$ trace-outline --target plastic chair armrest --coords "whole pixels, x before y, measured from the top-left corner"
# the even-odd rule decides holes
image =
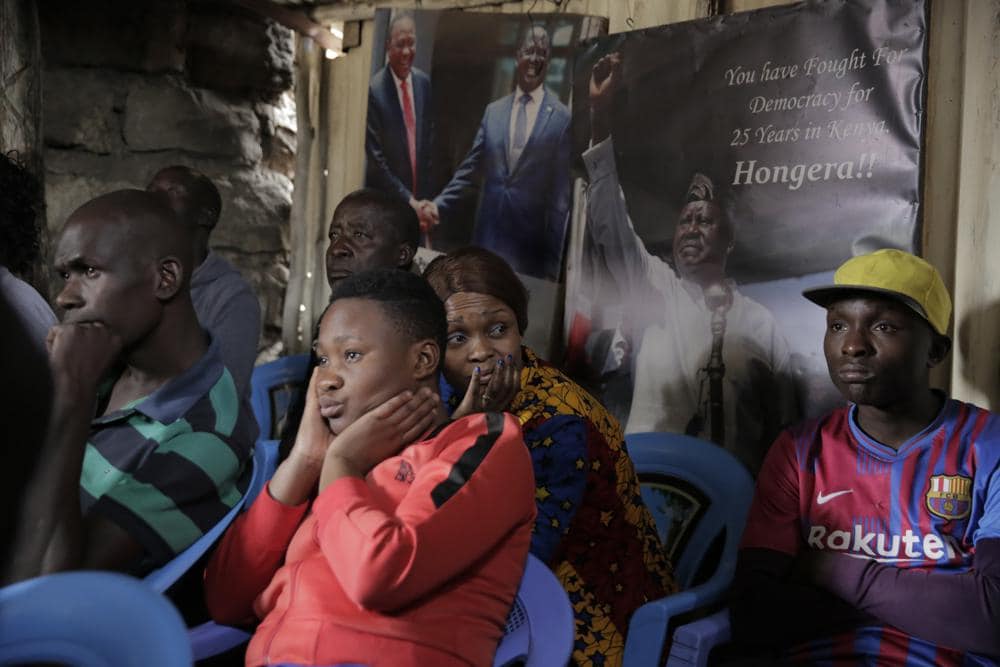
[[[708,581],[688,589],[645,604],[635,611],[630,622],[624,657],[625,664],[636,667],[657,666],[667,638],[671,620],[679,615],[721,600],[729,585],[730,577],[721,577],[717,575]]]
[[[702,666],[707,665],[709,655],[712,649],[727,642],[731,639],[731,631],[729,609],[723,609],[715,614],[681,626],[674,633],[670,656],[667,663],[667,667],[680,667],[686,665],[693,665]]]
[[[245,631],[230,626],[220,625],[210,621],[189,629],[188,636],[195,661],[199,661],[222,653],[248,641],[251,635]]]

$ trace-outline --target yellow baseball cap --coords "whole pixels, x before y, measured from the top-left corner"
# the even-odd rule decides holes
[[[846,292],[858,291],[869,292],[897,299],[908,306],[929,323],[938,334],[946,335],[951,314],[951,299],[939,273],[933,266],[921,258],[906,252],[894,249],[882,249],[869,254],[853,257],[841,265],[835,273],[833,285],[811,288],[803,291],[803,296],[823,307],[844,296]]]

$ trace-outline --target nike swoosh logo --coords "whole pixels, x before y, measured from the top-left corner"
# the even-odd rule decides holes
[[[835,492],[825,495],[822,492],[818,493],[816,501],[818,505],[822,505],[840,496],[854,492],[853,489],[844,490]]]

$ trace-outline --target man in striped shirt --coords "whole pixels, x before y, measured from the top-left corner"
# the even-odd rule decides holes
[[[832,286],[807,290],[805,296],[828,310],[824,349],[831,378],[849,405],[781,433],[764,460],[742,542],[733,615],[734,636],[740,641],[780,649],[773,657],[806,664],[949,665],[997,665],[1000,654],[1000,417],[929,388],[929,372],[949,351],[950,298],[936,270],[922,259],[897,250],[884,250],[850,259],[838,269]]]
[[[140,573],[166,562],[212,527],[239,498],[256,428],[247,403],[241,401],[231,374],[223,365],[217,344],[199,325],[189,293],[192,241],[188,232],[174,223],[172,212],[158,196],[138,190],[123,190],[99,197],[78,208],[67,220],[55,251],[55,267],[64,282],[56,302],[64,312],[63,321],[49,332],[48,345],[54,385],[52,411],[37,470],[26,496],[9,579],[15,580],[68,569],[111,569]]]

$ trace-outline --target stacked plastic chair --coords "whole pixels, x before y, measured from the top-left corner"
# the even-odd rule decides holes
[[[695,489],[705,502],[673,557],[674,575],[681,591],[641,606],[631,617],[623,662],[628,667],[658,667],[669,634],[674,632],[678,615],[709,608],[722,600],[732,581],[735,572],[737,549],[753,493],[753,479],[744,466],[731,454],[713,443],[683,435],[664,433],[634,433],[626,436],[626,445],[636,468],[647,505],[662,526],[664,519],[655,503],[648,502],[648,488],[659,485],[668,488],[674,485]],[[706,557],[717,539],[723,540],[717,568],[703,581],[696,581]],[[671,664],[685,664],[685,648],[675,635],[670,655]]]
[[[566,665],[571,655],[574,633],[574,620],[573,611],[566,593],[559,581],[547,566],[533,556],[529,554],[524,574],[511,611],[506,622],[505,631],[494,660],[494,667],[505,667],[512,664],[522,664],[526,667],[549,667]]]
[[[79,667],[117,667],[123,665],[143,665],[147,667],[188,667],[193,663],[185,626],[178,612],[167,599],[139,580],[121,574],[105,572],[77,571],[49,575],[17,583],[0,589],[0,665],[18,665],[37,662],[52,662]]]

